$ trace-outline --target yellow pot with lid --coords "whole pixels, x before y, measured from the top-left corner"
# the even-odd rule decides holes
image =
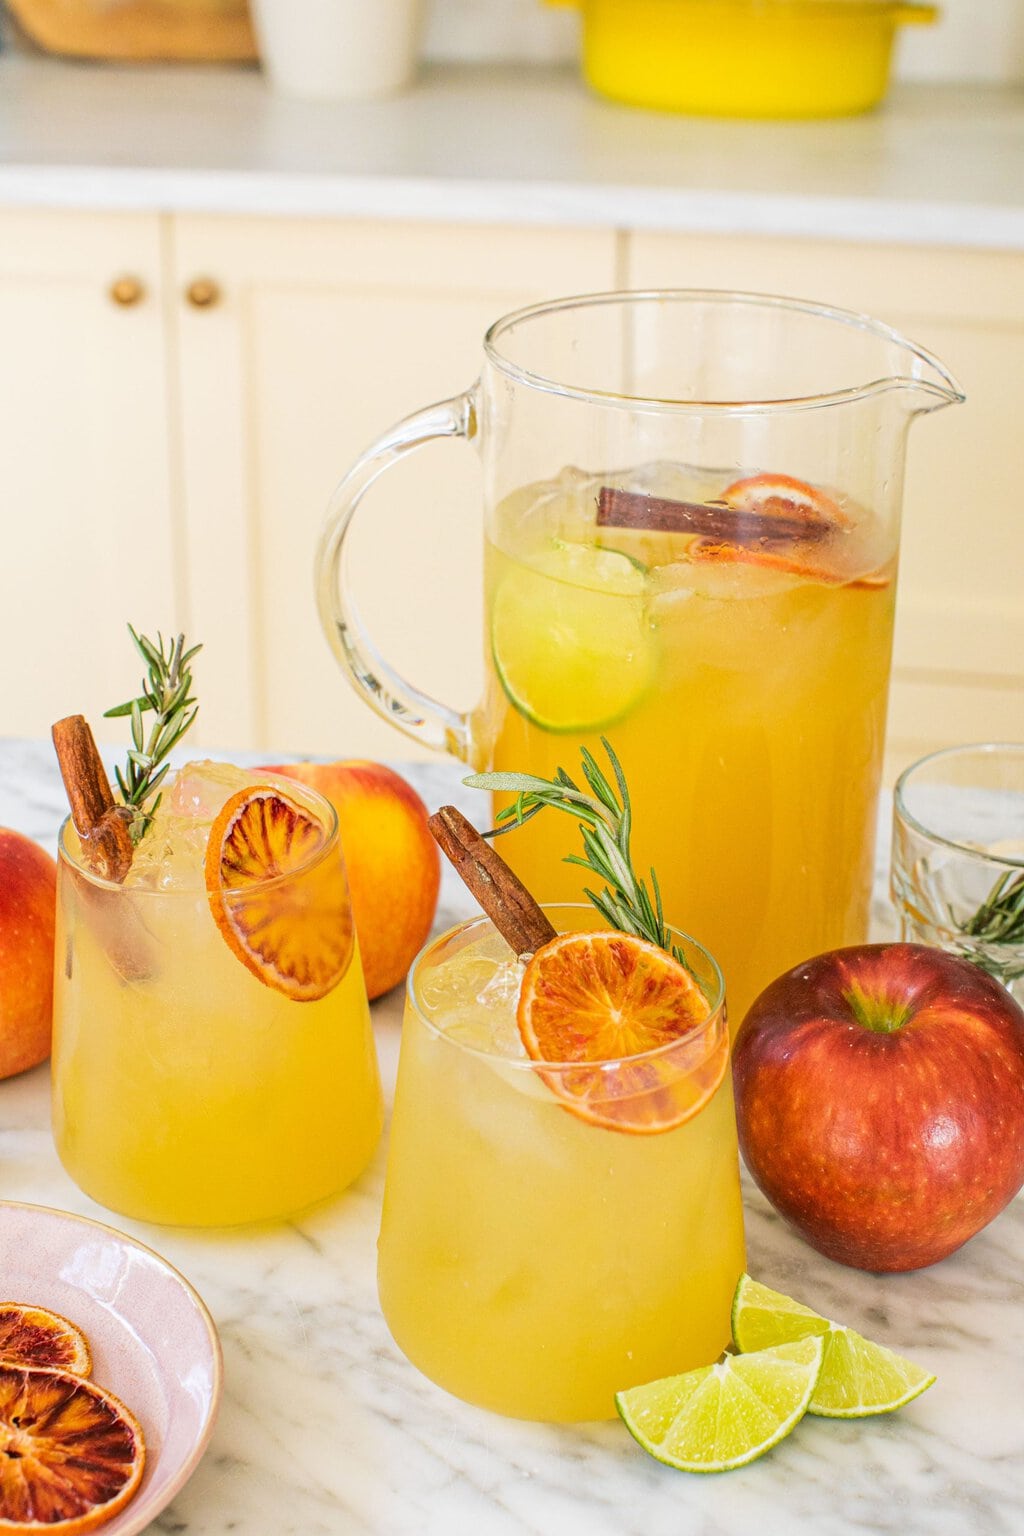
[[[757,118],[808,118],[846,115],[866,111],[880,102],[887,88],[894,40],[899,25],[932,23],[938,15],[937,7],[905,0],[545,0],[549,4],[577,6],[582,12],[583,73],[590,86],[602,95],[637,106],[697,115]]]

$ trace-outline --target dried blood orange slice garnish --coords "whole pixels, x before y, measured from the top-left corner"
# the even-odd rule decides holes
[[[689,558],[700,563],[741,563],[772,569],[810,580],[839,584],[845,579],[830,559],[829,544],[836,534],[851,530],[853,523],[836,501],[818,487],[785,474],[763,473],[732,482],[722,494],[721,501],[735,511],[750,513],[750,536],[724,539],[705,536],[692,541]]]
[[[762,473],[735,481],[722,492],[721,500],[734,510],[745,511],[764,517],[801,523],[808,531],[826,534],[831,530],[851,527],[851,522],[835,500],[819,488],[789,475],[774,473]]]
[[[36,1367],[60,1368],[81,1376],[87,1376],[91,1368],[91,1352],[85,1335],[72,1323],[61,1315],[38,1306],[8,1301],[0,1302],[0,1363]]]
[[[326,996],[345,975],[354,953],[354,932],[344,868],[336,849],[328,849],[329,831],[306,805],[279,787],[262,785],[237,791],[226,803],[212,825],[207,847],[204,877],[213,917],[231,950],[260,981],[298,1001],[312,1001]]]
[[[145,1442],[139,1423],[117,1398],[95,1384],[67,1371],[0,1364],[0,1532],[52,1533],[56,1536],[75,1536],[95,1529],[123,1508],[139,1486],[145,1463]]]
[[[701,538],[691,545],[690,559],[704,565],[750,565],[825,584],[842,585],[843,577],[823,563],[815,564],[812,559],[803,557],[803,546],[796,546],[787,553],[779,546],[754,547]]]
[[[703,565],[714,564],[732,565],[745,564],[776,571],[821,584],[873,590],[889,586],[893,579],[892,568],[881,568],[850,579],[839,571],[822,564],[815,564],[810,557],[805,559],[795,552],[783,553],[779,546],[758,549],[701,538],[691,545],[690,557]]]
[[[518,1005],[517,1024],[528,1054],[539,1062],[568,1064],[540,1075],[573,1114],[596,1125],[631,1133],[656,1133],[677,1127],[696,1114],[714,1093],[725,1074],[729,1046],[722,1012],[708,1031],[699,1027],[709,1019],[710,1005],[692,975],[670,954],[649,942],[618,931],[560,935],[538,950],[526,967]]]

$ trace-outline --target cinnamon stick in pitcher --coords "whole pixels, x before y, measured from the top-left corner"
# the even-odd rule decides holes
[[[556,936],[556,931],[537,902],[503,859],[455,806],[442,807],[428,819],[428,826],[439,846],[499,932],[517,956],[533,953]]]
[[[747,545],[790,540],[817,541],[835,532],[835,523],[808,507],[806,514],[796,517],[772,515],[731,507],[724,502],[693,503],[610,487],[602,487],[598,493],[597,526],[693,534],[732,544]]]
[[[128,822],[121,808],[116,805],[91,729],[82,715],[72,715],[56,722],[52,728],[52,737],[75,828],[82,842],[83,855],[94,872],[102,878],[119,884],[123,881],[131,865],[133,848]]]

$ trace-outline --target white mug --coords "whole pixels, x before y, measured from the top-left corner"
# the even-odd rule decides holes
[[[409,85],[415,75],[422,18],[422,0],[252,0],[253,19],[260,47],[262,62],[273,87],[284,95],[311,100],[362,100],[395,94]]]

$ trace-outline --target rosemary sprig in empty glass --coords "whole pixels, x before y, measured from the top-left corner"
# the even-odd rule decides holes
[[[159,632],[155,642],[128,626],[130,635],[148,670],[140,695],[106,711],[104,718],[130,717],[132,741],[125,768],[114,768],[122,802],[134,812],[130,830],[135,845],[144,835],[160,802],[159,787],[169,770],[169,754],[195,720],[199,708],[192,694],[191,662],[202,646],[187,648],[183,633],[166,642]],[[149,712],[153,717],[147,734],[143,717]]]
[[[961,933],[986,946],[1013,948],[1004,959],[987,948],[982,953],[972,947],[967,956],[1006,986],[1024,976],[1024,890],[1024,871],[1015,874],[1008,870],[1000,875],[985,900],[969,920],[956,925]]]
[[[673,944],[665,921],[660,890],[654,868],[649,871],[650,885],[634,871],[630,850],[632,816],[628,786],[620,763],[607,738],[600,738],[615,779],[614,787],[588,748],[581,748],[582,774],[590,793],[580,788],[564,768],[558,768],[553,780],[514,772],[492,772],[470,776],[463,781],[470,787],[516,795],[515,801],[497,814],[495,828],[483,835],[491,839],[520,827],[548,807],[568,813],[579,823],[585,854],[565,856],[564,862],[587,869],[605,883],[601,891],[585,888],[585,895],[612,927],[655,943],[689,969],[682,948]]]

